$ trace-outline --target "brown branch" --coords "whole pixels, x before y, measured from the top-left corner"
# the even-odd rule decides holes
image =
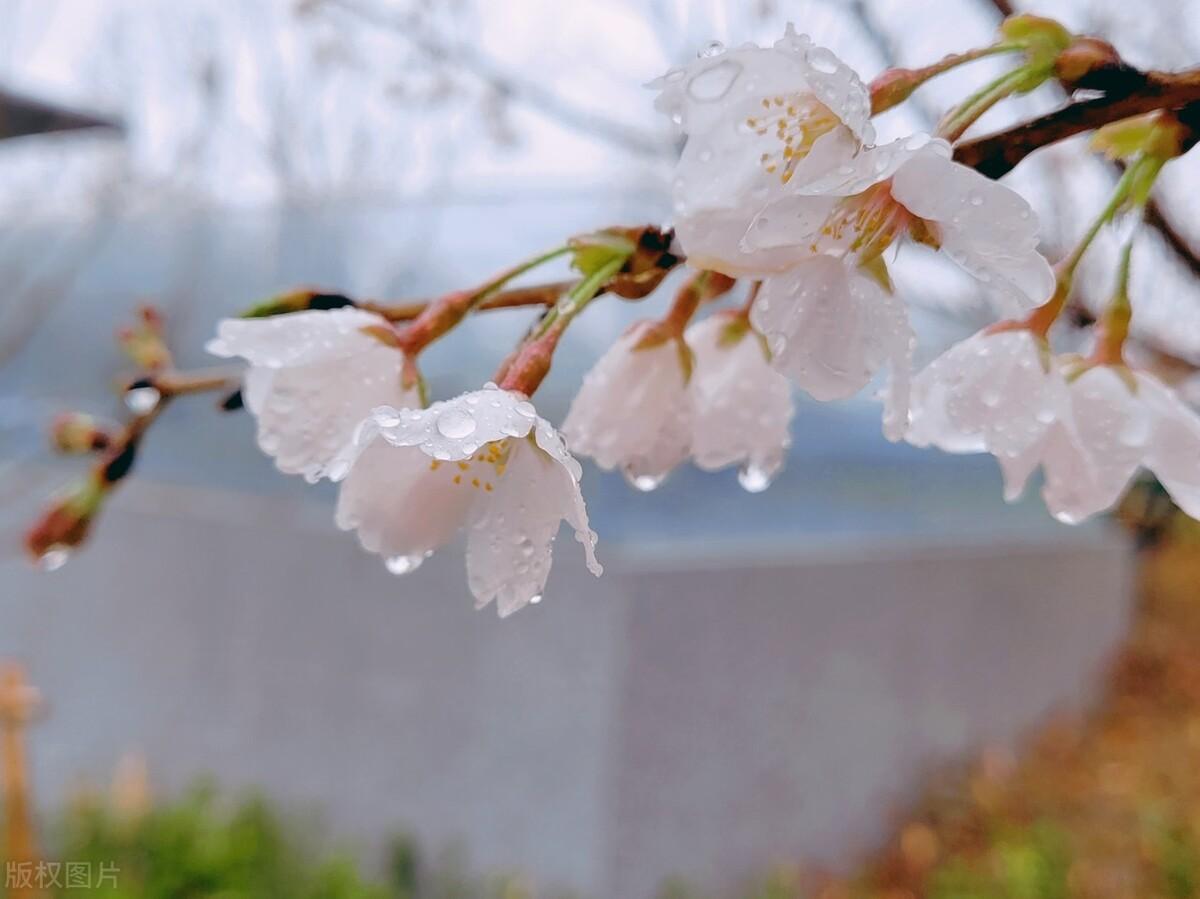
[[[994,179],[1004,175],[1035,150],[1119,120],[1162,109],[1181,110],[1200,102],[1200,68],[1177,73],[1143,72],[1120,62],[1097,69],[1075,83],[1073,88],[1104,91],[1101,97],[1074,101],[1059,109],[1020,125],[958,144],[954,151],[955,159]]]

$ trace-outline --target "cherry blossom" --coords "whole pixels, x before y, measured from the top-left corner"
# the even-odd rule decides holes
[[[466,526],[468,583],[479,609],[494,600],[502,617],[540,599],[551,565],[551,547],[562,520],[569,522],[584,549],[588,568],[598,576],[602,570],[594,554],[596,535],[590,528],[580,488],[581,470],[560,435],[523,395],[491,385],[421,409],[377,408],[364,420],[352,442],[330,466],[329,477],[342,482],[336,514],[338,527],[356,531],[363,548],[385,557],[388,568],[395,573],[409,572]]]
[[[764,490],[783,463],[790,440],[790,424],[794,411],[789,381],[770,365],[770,353],[763,340],[738,313],[717,313],[691,325],[684,336],[695,355],[695,367],[688,386],[692,408],[690,453],[697,467],[712,471],[734,464],[740,465],[739,481],[750,493]]]
[[[1067,523],[1076,523],[1110,508],[1120,499],[1139,468],[1151,470],[1186,514],[1200,518],[1200,416],[1158,379],[1145,371],[1133,371],[1122,365],[1093,365],[1078,373],[1079,363],[1067,363],[1063,371],[1067,382],[1068,406],[1039,442],[1004,466],[1010,494],[1020,493],[1028,477],[1040,463],[1046,478],[1042,495],[1053,516]]]
[[[759,273],[765,268],[777,267],[772,257],[788,257],[773,251],[731,254],[766,199],[794,190],[838,168],[874,138],[868,93],[859,76],[830,51],[797,34],[790,24],[783,38],[768,49],[749,44],[725,52],[716,44],[688,66],[674,69],[649,85],[660,90],[655,107],[667,113],[687,137],[674,177],[675,231],[692,264],[734,276]]]
[[[1014,464],[1042,442],[1052,424],[1060,418],[1068,402],[1066,381],[1045,340],[1024,328],[983,330],[954,346],[913,377],[911,419],[906,439],[918,447],[934,446],[951,453],[991,452],[1006,464]]]
[[[751,322],[765,336],[773,356],[773,364],[816,399],[823,401],[846,398],[863,389],[883,366],[891,367],[891,380],[884,392],[885,406],[884,431],[892,441],[902,438],[907,421],[909,372],[915,339],[904,305],[874,279],[832,257],[822,255],[803,261],[788,271],[765,279],[751,313]]]
[[[246,407],[257,419],[257,443],[284,473],[301,475],[315,482],[351,437],[357,425],[375,407],[385,405],[400,407],[421,405],[416,389],[404,390],[401,381],[402,355],[363,329],[388,325],[383,317],[354,307],[319,311],[305,311],[257,319],[225,319],[218,325],[218,336],[207,344],[207,351],[221,357],[243,356],[250,364],[242,384]]]
[[[675,337],[663,339],[654,334],[655,323],[640,322],[620,337],[586,374],[561,428],[573,452],[591,457],[604,470],[620,468],[634,486],[647,491],[657,486],[676,465],[688,458],[692,409],[687,390],[693,355],[684,340]]]
[[[1140,466],[1153,471],[1179,505],[1193,517],[1200,515],[1200,417],[1155,376],[1120,365],[1095,365],[1073,356],[1052,356],[1044,340],[1026,329],[984,331],[953,347],[914,378],[912,420],[907,439],[918,446],[932,445],[953,453],[990,452],[998,458],[1005,476],[1007,500],[1019,498],[1031,474],[1040,466],[1044,472],[1043,498],[1054,517],[1075,524],[1116,504]]]

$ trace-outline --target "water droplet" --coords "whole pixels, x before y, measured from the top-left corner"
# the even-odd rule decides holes
[[[529,602],[532,604],[538,604],[543,600],[543,595],[539,593],[534,595],[530,597]]]
[[[814,47],[807,53],[807,62],[817,71],[826,74],[834,74],[840,69],[840,63],[835,54],[823,47]]]
[[[766,469],[753,463],[748,463],[740,468],[737,476],[739,483],[743,489],[750,493],[761,493],[770,486],[772,479],[771,473]]]
[[[535,418],[537,414],[534,405],[527,401],[520,401],[514,407],[514,411],[528,418]]]
[[[687,88],[688,93],[693,99],[703,102],[713,102],[719,100],[727,94],[737,80],[743,69],[741,64],[726,60],[704,70],[691,79]]]
[[[43,571],[48,572],[59,570],[66,564],[70,557],[70,550],[62,546],[52,546],[41,555],[37,562],[38,567]]]
[[[972,191],[968,196],[968,202],[973,206],[978,207],[983,205],[984,201],[982,194],[977,191]]]
[[[388,408],[384,408],[377,412],[375,418],[376,424],[381,427],[388,428],[395,427],[401,424],[401,419],[394,409]]]
[[[704,45],[698,52],[697,56],[702,59],[715,57],[723,53],[725,48],[722,42],[714,40]]]
[[[440,414],[437,421],[437,429],[444,437],[457,440],[467,437],[476,430],[476,422],[472,416],[457,408],[450,408]]]
[[[125,391],[124,401],[127,408],[136,414],[143,415],[153,411],[161,400],[161,394],[157,388],[150,386],[144,386]]]
[[[627,482],[635,489],[641,492],[650,492],[658,488],[666,478],[665,474],[661,474],[655,475],[642,473],[638,474],[627,469],[623,472]]]
[[[399,555],[388,557],[384,560],[385,567],[393,575],[404,575],[413,572],[422,565],[430,553],[418,553],[407,555]]]

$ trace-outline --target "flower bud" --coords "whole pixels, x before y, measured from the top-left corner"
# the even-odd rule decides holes
[[[155,307],[147,305],[138,309],[138,322],[133,326],[119,329],[117,333],[118,344],[128,357],[141,369],[154,371],[169,367],[173,361],[164,339],[164,326],[161,314]]]
[[[67,454],[83,454],[105,449],[112,443],[112,435],[107,429],[97,423],[92,416],[75,411],[57,415],[51,425],[51,443],[57,451]]]
[[[94,518],[101,504],[106,489],[102,481],[92,476],[65,494],[45,511],[40,519],[30,528],[25,537],[26,550],[36,563],[48,569],[60,567],[65,561],[70,551],[83,543],[87,536]]]

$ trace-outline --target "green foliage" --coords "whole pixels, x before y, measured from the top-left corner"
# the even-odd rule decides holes
[[[118,873],[102,885],[47,890],[56,899],[199,899],[477,899],[535,899],[535,894],[514,878],[481,878],[470,875],[462,853],[450,851],[428,864],[410,838],[393,839],[379,877],[367,878],[349,855],[329,851],[313,826],[284,816],[261,797],[253,796],[234,803],[221,801],[212,786],[201,783],[176,800],[136,812],[122,812],[93,799],[77,800],[65,811],[51,833],[49,856],[63,862],[85,863],[95,882],[102,865]],[[7,895],[0,882],[0,897]]]

